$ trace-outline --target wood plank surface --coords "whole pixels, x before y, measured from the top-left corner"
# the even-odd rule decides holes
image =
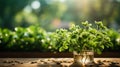
[[[73,58],[0,58],[0,67],[82,67],[80,66],[76,66],[76,64],[74,62]],[[92,65],[84,66],[87,67],[120,67],[120,58],[94,58],[94,64]]]

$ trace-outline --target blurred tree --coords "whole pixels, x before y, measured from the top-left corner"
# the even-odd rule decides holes
[[[91,22],[98,21],[102,21],[109,27],[114,24],[119,24],[120,26],[120,18],[119,20],[120,14],[120,1],[118,0],[83,0],[85,1],[79,0],[7,0],[9,1],[4,0],[0,0],[0,27],[5,28],[9,28],[11,29],[15,27],[16,26],[22,26],[24,27],[35,24],[40,24],[40,26],[44,28],[48,31],[54,31],[58,25],[63,23],[66,22],[69,24],[69,22],[75,22],[75,24],[80,24],[80,22],[84,21],[88,20],[87,21]],[[24,11],[27,10],[28,12],[28,13]],[[37,2],[34,4],[32,3]],[[56,23],[57,25],[55,25]]]
[[[104,25],[105,24],[109,27],[111,27],[112,24],[115,24],[114,20],[115,22],[117,20],[115,20],[118,16],[118,12],[119,13],[118,9],[120,9],[119,6],[119,2],[116,1],[118,0],[100,0],[95,2],[93,2],[95,3],[90,5],[92,5],[91,8],[89,15],[89,20],[93,21],[91,22],[96,21],[104,21]]]
[[[78,24],[80,24],[80,22],[88,20],[86,21],[88,21],[92,23],[95,21],[103,21],[105,25],[109,26],[107,27],[113,27],[111,26],[117,24],[115,23],[119,24],[120,10],[120,1],[118,0],[83,0],[85,1],[79,0],[71,0],[66,2],[67,4],[68,9],[66,11],[62,17],[61,16],[62,20],[73,21],[77,23]]]
[[[60,19],[64,13],[67,9],[66,4],[64,3],[59,2],[59,0],[57,1],[58,0],[53,0],[54,1],[50,4],[46,3],[49,1],[47,0],[39,0],[40,4],[41,4],[40,9],[36,10],[33,10],[33,14],[34,12],[35,16],[36,14],[39,19],[38,22],[40,22],[40,26],[44,28],[49,31],[52,31],[56,29],[53,24],[53,21],[57,19]],[[53,1],[51,0],[49,0],[51,1]]]
[[[117,24],[119,24],[120,26],[120,0],[119,1],[119,3],[118,1],[116,6],[118,7],[114,7],[117,9],[115,10],[119,12],[116,12],[117,17],[116,17],[115,21],[116,19]]]
[[[14,16],[19,12],[27,5],[29,0],[0,0],[0,21],[1,19],[0,24],[1,24],[0,27],[4,28],[8,28],[12,29],[14,26]]]

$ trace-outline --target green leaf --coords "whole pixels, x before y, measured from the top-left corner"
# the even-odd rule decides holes
[[[102,53],[100,49],[96,49],[96,51],[99,55],[100,54]]]
[[[101,45],[101,48],[104,49],[104,45]]]

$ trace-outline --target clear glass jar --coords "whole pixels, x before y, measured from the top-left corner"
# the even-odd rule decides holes
[[[90,63],[93,63],[94,61],[94,51],[92,50],[85,50],[81,51],[80,53],[78,53],[75,51],[73,52],[74,58],[74,62],[82,65],[86,65]]]

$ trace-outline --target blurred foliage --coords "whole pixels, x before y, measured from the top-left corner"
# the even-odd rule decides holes
[[[11,28],[15,27],[14,24],[15,24],[14,19],[14,17],[18,12],[22,11],[24,7],[28,4],[28,1],[26,0],[7,0],[9,1],[4,0],[0,0],[0,27],[7,28],[13,29]]]
[[[56,27],[57,28],[69,26],[69,23],[72,22],[76,24],[80,25],[80,22],[88,20],[87,21],[91,22],[98,21],[103,21],[105,25],[106,25],[111,28],[118,29],[119,29],[120,23],[119,24],[120,20],[120,0],[83,0],[85,1],[79,0],[19,0],[8,0],[10,1],[4,0],[0,0],[0,27],[2,28],[6,28],[13,29],[17,26],[27,27],[31,25],[35,25],[39,24],[42,27],[48,31],[55,31]]]
[[[45,42],[46,36],[46,31],[43,29],[37,26],[31,26],[27,28],[17,27],[16,27],[14,31],[11,31],[7,29],[0,29],[0,50],[3,51],[39,51],[44,52],[45,50],[45,48],[43,47],[47,46]]]
[[[45,48],[48,48],[49,41],[49,36],[47,36],[46,32],[47,31],[55,31],[58,28],[67,28],[68,30],[69,24],[74,23],[78,25],[81,25],[81,22],[86,20],[90,22],[94,25],[93,21],[103,21],[103,25],[104,23],[107,27],[112,28],[117,30],[120,29],[120,0],[78,0],[0,0],[0,47],[2,47],[0,50],[8,48],[7,49],[17,50],[15,49],[22,50],[26,50],[26,51],[30,49],[31,50],[35,49],[41,51]],[[118,47],[120,44],[120,34],[117,32],[119,31],[111,30],[110,30],[108,35],[111,37],[113,43],[115,44],[114,48],[110,48],[110,50],[114,49],[116,50],[120,49]],[[63,34],[57,35],[60,36],[61,38],[63,37],[59,35],[62,35],[66,32],[64,31],[63,30]],[[15,48],[13,48],[12,49],[13,43]],[[33,32],[31,32],[28,30],[29,29]],[[33,45],[34,43],[35,47],[31,45]],[[18,29],[19,30],[14,30],[14,29]],[[43,29],[45,29],[46,31],[44,31]],[[52,33],[51,35],[50,37],[52,37]],[[48,37],[47,39],[44,37]],[[60,42],[59,45],[61,45]],[[52,50],[57,50],[55,49],[54,49]],[[43,44],[44,41],[44,46]],[[40,28],[38,27],[42,27]],[[17,45],[16,43],[17,41]],[[29,43],[29,47],[28,45]],[[39,48],[40,46],[40,50]],[[46,49],[45,51],[47,51]],[[31,26],[32,25],[34,26]],[[34,27],[35,26],[37,27]],[[23,45],[20,45],[21,44]]]
[[[112,44],[113,42],[113,47],[112,47],[108,49],[104,49],[104,51],[119,51],[120,47],[119,49],[120,45],[120,32],[119,34],[116,30],[112,29],[110,29],[109,28],[107,36],[108,35],[110,37]]]
[[[26,28],[21,27],[17,27],[13,29],[15,30],[3,29],[0,28],[0,51],[31,51],[48,52],[70,52],[74,50],[78,50],[79,51],[85,48],[80,44],[84,44],[84,46],[88,48],[91,47],[96,48],[95,50],[101,49],[100,50],[95,52],[101,52],[101,50],[106,51],[120,51],[120,33],[119,33],[114,30],[110,29],[105,33],[101,27],[100,26],[101,31],[98,31],[97,29],[89,27],[90,29],[88,30],[87,30],[88,28],[82,28],[77,25],[72,27],[69,30],[65,29],[58,29],[54,32],[47,32],[42,28],[38,26],[30,26]],[[112,41],[113,46],[111,48],[110,46],[108,41]],[[94,36],[97,34],[99,36]],[[110,38],[110,40],[109,40],[108,35]],[[91,38],[90,39],[90,40],[87,39]],[[87,40],[88,42],[85,41]],[[104,37],[104,41],[103,39]],[[100,33],[101,32],[103,33]]]

